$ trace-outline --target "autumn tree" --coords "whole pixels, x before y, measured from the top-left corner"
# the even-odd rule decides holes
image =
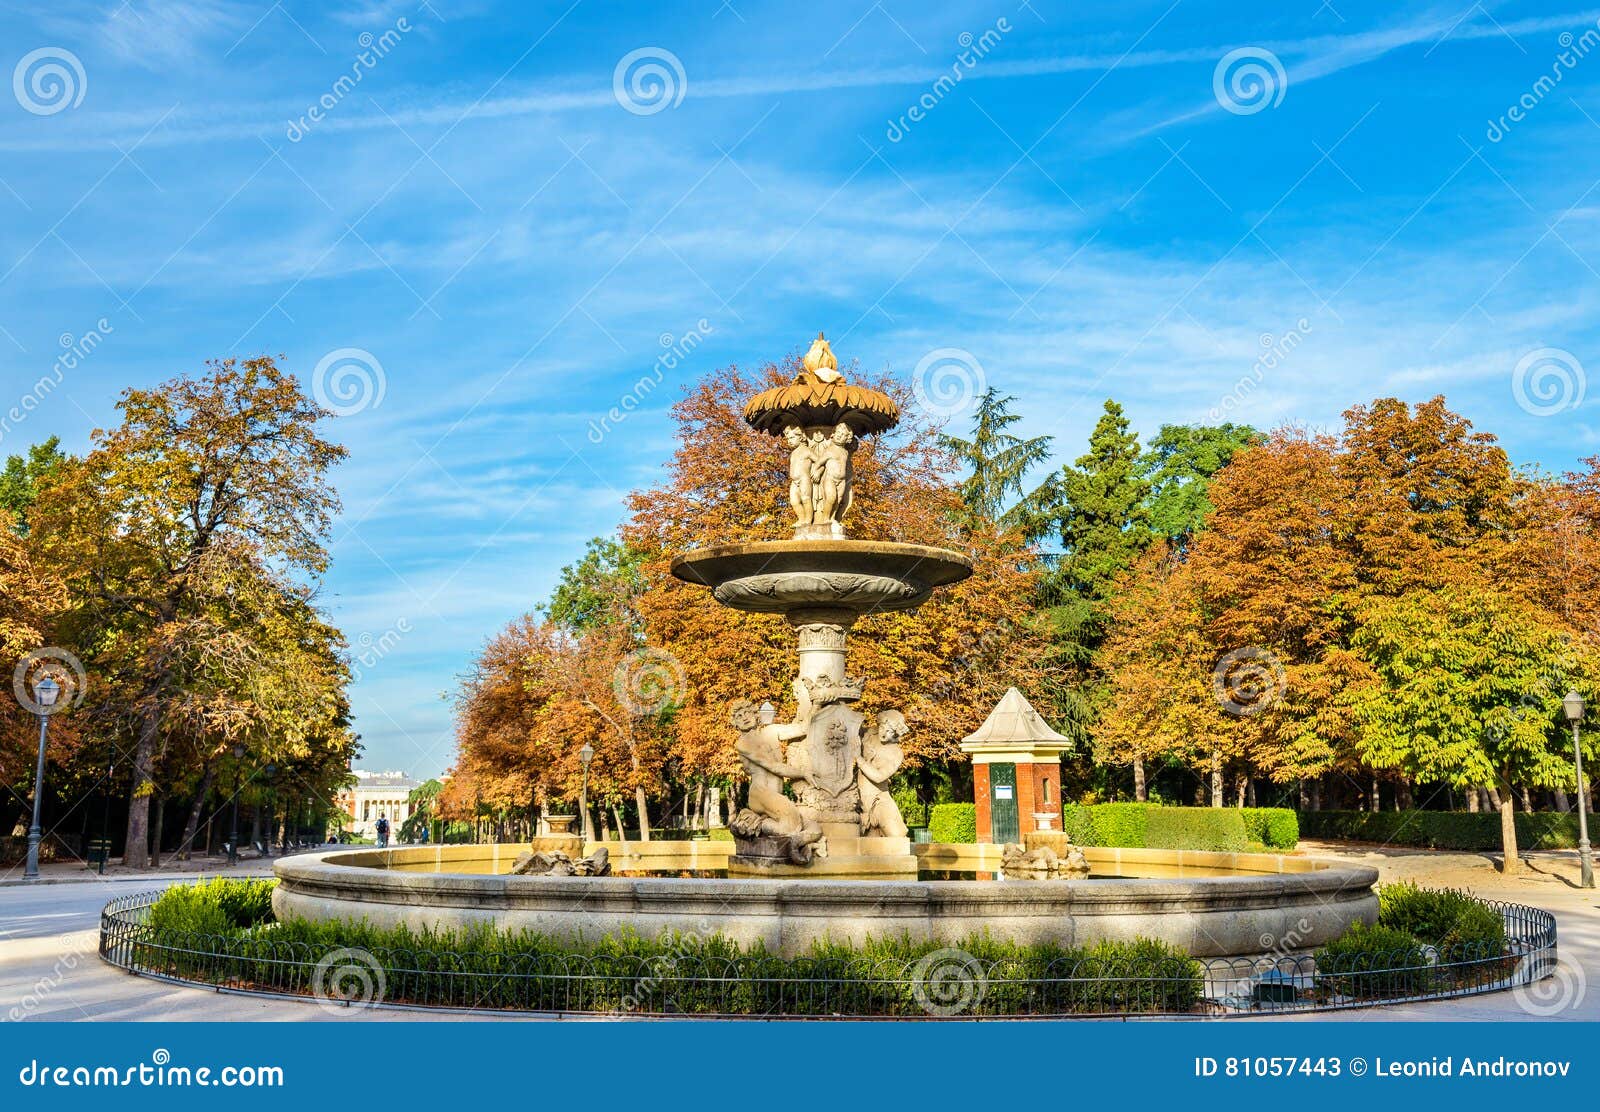
[[[1561,699],[1570,688],[1595,692],[1596,660],[1554,629],[1537,613],[1489,588],[1451,586],[1371,601],[1364,606],[1352,643],[1381,681],[1361,687],[1354,701],[1360,752],[1374,768],[1402,768],[1411,776],[1464,788],[1495,782],[1500,787],[1504,873],[1519,871],[1513,785],[1551,787],[1573,783],[1573,772],[1561,712]]]
[[[315,576],[328,564],[324,544],[338,502],[326,474],[346,451],[322,437],[317,426],[329,414],[305,394],[298,383],[264,358],[215,362],[201,376],[176,378],[153,390],[127,390],[118,403],[122,424],[93,434],[94,449],[85,459],[68,463],[41,489],[30,520],[41,550],[70,584],[78,628],[98,627],[119,664],[134,741],[125,863],[136,868],[146,864],[151,800],[168,727],[176,728],[188,711],[182,685],[196,663],[193,634],[217,629],[206,617],[227,612],[230,588],[257,569],[282,569],[285,574]]]

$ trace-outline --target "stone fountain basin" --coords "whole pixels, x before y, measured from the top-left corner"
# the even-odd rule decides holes
[[[850,942],[901,936],[952,944],[986,931],[995,938],[1073,946],[1144,937],[1168,942],[1197,957],[1255,956],[1270,950],[1307,951],[1335,938],[1353,921],[1376,921],[1375,869],[1343,862],[1291,856],[1084,847],[1096,878],[1066,881],[928,880],[878,881],[727,879],[662,876],[558,877],[505,876],[521,846],[464,845],[352,850],[298,856],[277,861],[273,907],[278,916],[439,929],[484,923],[558,937],[593,939],[625,929],[650,938],[666,930],[719,933],[747,946],[759,942],[788,956],[802,953],[820,939]],[[728,843],[648,843],[650,863],[656,867],[711,868],[727,857]],[[930,868],[997,868],[999,846],[917,846]],[[611,854],[618,868],[630,868],[631,843]]]
[[[782,614],[810,608],[840,609],[857,613],[915,608],[925,601],[934,588],[966,579],[972,572],[973,560],[956,551],[907,543],[845,539],[735,543],[696,550],[674,558],[671,573],[681,580],[710,587],[717,601],[736,610]]]

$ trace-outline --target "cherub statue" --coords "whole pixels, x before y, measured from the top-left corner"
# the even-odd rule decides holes
[[[815,467],[814,471],[815,509],[812,520],[817,523],[833,523],[836,535],[842,533],[840,525],[852,499],[853,470],[851,457],[854,435],[847,424],[839,423],[830,436],[824,437],[820,431],[815,434],[811,447]]]
[[[731,723],[739,733],[737,752],[750,782],[747,810],[735,818],[734,833],[748,838],[774,836],[788,839],[791,859],[800,864],[810,863],[814,845],[822,836],[821,828],[782,792],[785,780],[805,780],[806,770],[785,762],[783,743],[806,737],[812,712],[809,690],[797,679],[793,685],[798,707],[794,722],[762,724],[757,706],[742,699],[731,709]]]
[[[879,715],[877,725],[862,734],[862,751],[857,761],[859,790],[862,809],[862,834],[890,837],[906,837],[908,829],[893,798],[887,790],[887,783],[903,762],[903,751],[900,743],[909,731],[902,713],[888,709]]]
[[[791,448],[789,500],[799,526],[812,524],[814,511],[814,483],[817,472],[817,462],[813,445],[807,439],[802,429],[797,426],[789,426],[783,431],[784,442]]]

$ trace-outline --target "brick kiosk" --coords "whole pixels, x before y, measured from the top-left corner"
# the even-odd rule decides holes
[[[1059,770],[1061,753],[1073,747],[1071,742],[1051,728],[1015,687],[1009,689],[979,729],[961,741],[961,747],[973,760],[977,841],[999,844],[1021,841],[1024,834],[1037,830],[1059,830],[1061,811]]]

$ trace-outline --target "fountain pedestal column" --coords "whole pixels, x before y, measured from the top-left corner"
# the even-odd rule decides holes
[[[857,706],[865,681],[846,672],[846,644],[850,626],[863,615],[916,608],[938,587],[970,576],[973,563],[961,553],[922,545],[846,539],[843,522],[853,502],[854,456],[862,436],[887,431],[898,421],[898,406],[884,393],[848,383],[820,333],[793,382],[764,391],[746,404],[745,422],[784,441],[789,450],[788,501],[795,514],[794,540],[721,545],[683,554],[672,562],[673,575],[710,588],[717,602],[738,610],[783,615],[795,630],[798,642],[797,717],[793,723],[758,726],[746,699],[734,704],[729,714],[739,734],[739,756],[751,783],[750,803],[730,822],[738,849],[728,868],[733,876],[830,876],[878,879],[915,879],[917,868],[904,823],[886,786],[902,761],[907,719],[897,710],[880,710],[871,729]]]

